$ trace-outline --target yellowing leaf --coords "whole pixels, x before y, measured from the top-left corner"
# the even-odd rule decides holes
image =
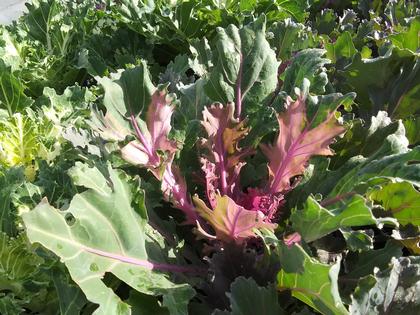
[[[241,206],[237,205],[232,199],[227,196],[223,196],[218,195],[216,198],[216,205],[214,210],[209,209],[203,201],[197,197],[194,197],[195,204],[200,215],[207,220],[216,232],[216,238],[228,242],[233,241],[240,243],[249,237],[255,236],[254,229],[266,228],[271,230],[275,228],[276,225],[264,221],[264,215],[259,211],[255,211],[247,210]]]

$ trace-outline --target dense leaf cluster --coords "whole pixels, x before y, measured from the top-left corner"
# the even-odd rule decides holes
[[[33,0],[24,15],[10,25],[0,27],[0,314],[250,314],[420,314],[420,2],[416,0],[335,1],[313,0],[170,1],[166,0]]]

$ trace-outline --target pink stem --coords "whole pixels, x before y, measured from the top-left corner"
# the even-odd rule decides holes
[[[87,252],[126,263],[142,267],[149,270],[158,270],[172,272],[189,273],[198,274],[202,274],[206,270],[202,268],[174,265],[161,263],[153,263],[146,260],[121,255],[108,252],[88,247],[83,247]]]
[[[278,169],[275,174],[274,180],[271,186],[270,187],[270,193],[273,194],[277,193],[277,187],[281,179],[283,178],[286,167],[294,156],[293,153],[295,149],[296,146],[306,133],[305,129],[298,137],[288,150],[285,158]]]
[[[139,141],[141,142],[148,154],[150,159],[154,161],[156,157],[153,153],[151,149],[147,140],[146,140],[139,127],[135,117],[134,115],[131,115],[130,118],[133,128],[135,129],[136,135]]]
[[[172,202],[175,207],[183,211],[187,217],[189,223],[195,223],[198,219],[197,212],[196,214],[195,209],[187,195],[181,192],[176,184],[172,171],[165,171],[162,179],[170,189],[172,194],[172,198],[176,201]]]
[[[225,166],[225,157],[223,145],[223,140],[222,133],[219,132],[218,139],[216,146],[216,151],[219,157],[219,165],[220,175],[221,191],[222,195],[226,195],[227,193],[227,174]]]

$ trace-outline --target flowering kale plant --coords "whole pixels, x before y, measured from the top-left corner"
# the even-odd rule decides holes
[[[34,0],[19,20],[0,29],[0,314],[215,314],[420,314],[420,67],[419,54],[420,14],[418,1],[329,1],[323,0],[257,1],[168,1],[110,0],[104,1]]]

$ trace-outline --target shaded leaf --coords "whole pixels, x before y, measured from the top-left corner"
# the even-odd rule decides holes
[[[230,293],[227,294],[229,298],[231,311],[223,311],[216,310],[212,315],[251,315],[255,314],[268,315],[280,315],[285,313],[281,308],[278,301],[277,292],[274,286],[270,285],[266,287],[261,287],[251,278],[247,279],[239,276],[231,285]]]
[[[419,298],[420,294],[420,267],[418,257],[402,257],[392,259],[390,266],[388,269],[382,271],[376,270],[374,274],[361,279],[352,297],[352,303],[350,306],[350,313],[355,315],[368,314],[382,314],[386,313],[391,314],[417,314],[420,307],[420,302]]]

